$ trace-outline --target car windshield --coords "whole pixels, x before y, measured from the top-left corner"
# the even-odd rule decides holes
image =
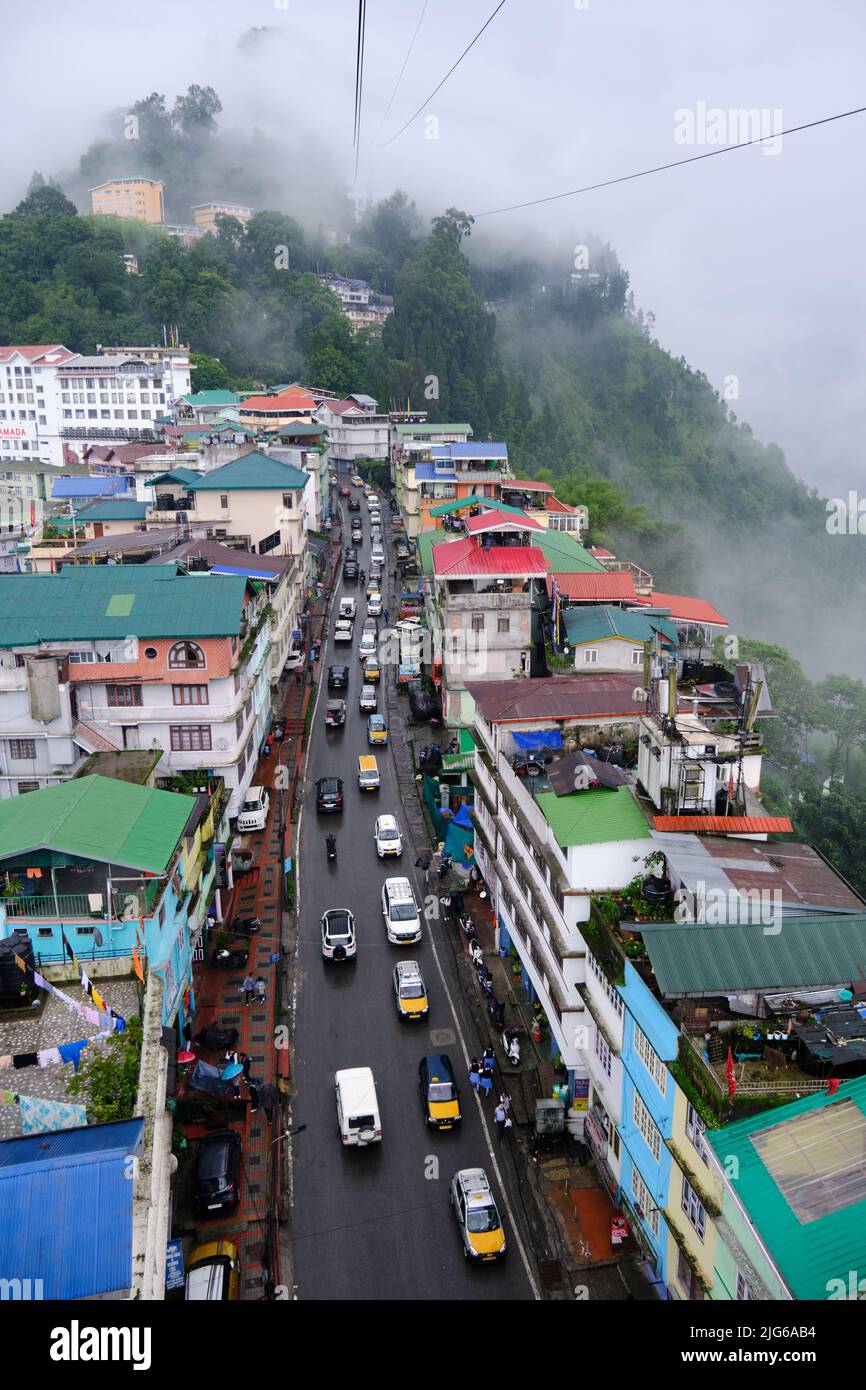
[[[442,1103],[451,1101],[455,1098],[451,1083],[443,1082],[435,1082],[430,1085],[428,1096],[431,1103]]]
[[[391,921],[413,921],[417,916],[417,910],[413,901],[402,903],[392,903],[390,907],[389,913]]]
[[[254,811],[258,811],[260,803],[258,797],[249,797],[245,800],[243,809],[245,812]]]
[[[470,1208],[467,1214],[467,1230],[472,1233],[483,1233],[493,1231],[499,1228],[500,1223],[495,1205],[483,1206],[485,1207]]]
[[[384,841],[389,841],[399,839],[399,833],[397,829],[392,827],[381,827],[379,831],[379,838]]]
[[[424,997],[425,992],[422,981],[410,981],[401,983],[400,992],[401,998],[411,999]]]

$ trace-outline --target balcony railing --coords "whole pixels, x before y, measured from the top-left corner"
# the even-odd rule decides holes
[[[91,897],[101,896],[104,905],[106,894],[92,893],[59,893],[55,895],[41,895],[4,897],[1,902],[10,919],[25,920],[30,919],[62,921],[81,918],[93,921],[105,921],[104,909],[98,909],[91,906]],[[137,885],[130,891],[112,893],[112,921],[127,920],[121,917],[130,896],[134,896],[142,907],[141,915],[149,915],[152,908],[161,895],[165,885],[161,880],[154,879]]]

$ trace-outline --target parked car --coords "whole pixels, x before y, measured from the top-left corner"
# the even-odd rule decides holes
[[[228,1240],[222,1239],[196,1246],[191,1250],[186,1268],[185,1297],[186,1301],[237,1301],[240,1296],[239,1260],[236,1246]]]
[[[359,701],[360,712],[365,713],[375,713],[378,705],[378,697],[375,685],[363,685],[361,691]]]
[[[270,802],[268,789],[258,785],[251,785],[247,791],[244,802],[239,813],[237,825],[239,833],[243,834],[265,829],[268,815]]]
[[[462,1120],[459,1102],[459,1093],[450,1057],[443,1054],[432,1054],[422,1058],[419,1067],[419,1084],[426,1125],[437,1130],[449,1130]]]
[[[207,1215],[237,1206],[240,1199],[240,1177],[242,1146],[241,1136],[234,1130],[226,1129],[205,1136],[200,1143],[196,1161],[194,1184],[194,1205],[197,1213]]]
[[[346,704],[345,700],[339,699],[327,701],[325,716],[325,723],[327,727],[341,727],[345,724],[346,716]]]
[[[341,664],[333,664],[328,667],[328,690],[346,689],[349,679],[349,667]]]
[[[452,1178],[449,1197],[460,1231],[465,1259],[481,1262],[494,1261],[505,1257],[507,1247],[501,1220],[486,1173],[480,1168],[459,1170]]]
[[[321,813],[335,813],[343,810],[343,783],[340,777],[322,777],[316,783],[316,810]]]
[[[429,1009],[426,989],[420,968],[416,961],[403,960],[397,963],[394,969],[392,978],[397,1010],[401,1019],[419,1019],[427,1016]]]
[[[397,821],[393,815],[386,814],[378,817],[375,823],[374,832],[374,837],[378,858],[401,857],[403,848],[402,839]]]
[[[321,918],[322,951],[324,959],[336,962],[356,958],[357,946],[354,914],[347,908],[328,909]]]

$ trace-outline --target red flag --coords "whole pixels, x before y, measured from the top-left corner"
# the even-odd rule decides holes
[[[736,1084],[734,1063],[731,1049],[729,1046],[725,1070],[726,1077],[728,1082],[728,1089],[729,1099],[733,1101],[737,1089]]]
[[[827,1096],[832,1096],[838,1090],[840,1083],[839,1078],[832,1078],[829,1082],[826,1092]]]

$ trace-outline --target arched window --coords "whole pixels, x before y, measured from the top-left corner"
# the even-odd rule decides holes
[[[173,669],[204,669],[206,664],[204,653],[200,647],[191,642],[179,642],[172,647],[169,654],[169,667]]]

